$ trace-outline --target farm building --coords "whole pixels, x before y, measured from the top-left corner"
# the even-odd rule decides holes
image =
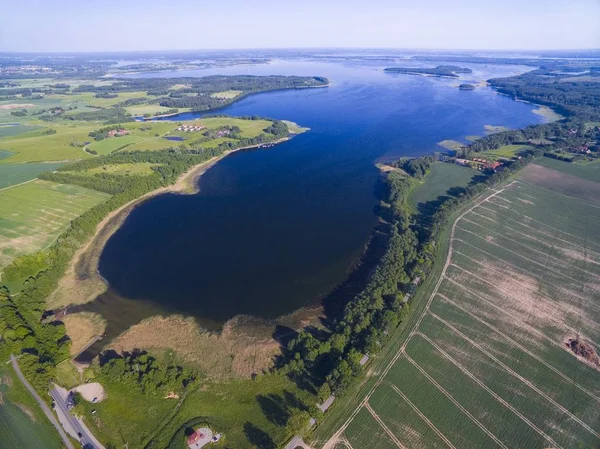
[[[220,433],[213,435],[213,432],[208,428],[198,428],[195,432],[188,436],[187,441],[187,446],[191,449],[199,449],[206,445],[210,443],[219,441],[221,437]]]

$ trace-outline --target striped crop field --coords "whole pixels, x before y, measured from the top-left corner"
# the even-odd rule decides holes
[[[4,268],[15,258],[21,255],[28,254],[41,250],[51,243],[68,225],[72,220],[95,205],[108,199],[109,195],[92,190],[77,186],[60,184],[39,180],[35,180],[30,182],[5,189],[0,192],[0,269]]]
[[[600,336],[600,183],[538,165],[529,165],[515,180],[486,194],[455,220],[449,235],[449,250],[439,277],[433,280],[432,287],[402,340],[398,340],[384,364],[374,365],[353,407],[325,439],[317,429],[315,447],[428,449],[433,448],[512,448],[535,449],[600,448],[600,363],[597,355]]]

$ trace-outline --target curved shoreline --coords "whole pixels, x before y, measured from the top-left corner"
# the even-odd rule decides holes
[[[106,244],[110,238],[122,225],[133,209],[147,200],[162,194],[171,193],[186,195],[194,194],[200,192],[196,182],[204,173],[222,159],[235,152],[260,147],[266,144],[257,144],[233,149],[200,164],[194,166],[179,177],[175,183],[151,191],[125,204],[111,212],[97,225],[94,233],[88,241],[81,247],[74,254],[65,273],[59,281],[57,289],[47,298],[47,308],[56,309],[90,302],[105,291],[109,285],[108,281],[101,276],[98,269],[99,258]],[[271,145],[277,145],[290,139],[298,133],[291,133],[286,137],[267,143]]]

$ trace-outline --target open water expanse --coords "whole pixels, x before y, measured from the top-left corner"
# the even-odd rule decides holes
[[[326,62],[279,60],[269,64],[202,70],[137,75],[142,76],[203,76],[215,74],[283,74],[327,76],[332,82],[329,88],[283,91],[254,95],[217,112],[237,116],[254,115],[291,120],[312,130],[272,148],[237,152],[220,161],[199,179],[200,193],[193,195],[164,194],[147,201],[135,209],[106,245],[98,269],[111,285],[111,291],[85,308],[106,314],[107,307],[123,319],[123,327],[136,321],[135,303],[147,312],[155,306],[160,310],[195,316],[206,328],[216,328],[237,314],[249,314],[270,319],[318,302],[347,278],[352,266],[359,260],[375,224],[375,188],[379,173],[374,163],[400,156],[414,156],[441,150],[435,143],[445,139],[464,140],[466,135],[483,135],[485,124],[517,128],[542,121],[533,111],[536,106],[511,100],[486,87],[471,91],[459,91],[456,84],[525,72],[527,67],[461,64],[475,71],[459,80],[383,73],[386,62]],[[198,114],[183,113],[176,120],[196,118]],[[125,307],[116,297],[133,299]]]

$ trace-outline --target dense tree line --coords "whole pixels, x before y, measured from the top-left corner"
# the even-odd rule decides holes
[[[108,92],[99,92],[94,95],[95,98],[109,99],[113,99],[118,97],[118,94],[116,94]]]
[[[406,205],[406,198],[413,183],[412,179],[396,172],[390,172],[387,177],[389,212],[389,241],[384,256],[373,272],[364,290],[346,305],[341,316],[335,319],[328,334],[319,336],[307,331],[300,332],[287,346],[284,356],[286,360],[283,371],[293,376],[305,377],[315,379],[320,383],[319,396],[323,401],[331,392],[342,394],[362,372],[360,361],[364,353],[373,354],[377,352],[385,340],[388,333],[398,325],[407,315],[410,305],[405,295],[417,270],[418,260],[418,243],[415,232],[411,228],[411,220],[410,213]]]
[[[113,354],[108,360],[102,361],[108,355],[104,352],[101,356],[101,374],[107,378],[110,382],[117,383],[139,393],[150,396],[165,396],[170,393],[181,394],[196,378],[196,373],[180,366],[167,364],[145,353],[138,353],[132,354],[126,353],[121,356]]]
[[[431,164],[436,160],[433,156],[424,156],[417,158],[402,158],[395,161],[390,164],[392,166],[397,167],[402,169],[410,175],[414,177],[421,178],[425,176],[430,169]]]
[[[278,89],[284,89],[326,85],[328,82],[327,78],[321,77],[287,76],[256,76],[248,75],[226,76],[217,75],[197,78],[198,77],[168,78],[147,78],[118,80],[109,85],[80,85],[72,91],[77,92],[107,92],[111,93],[141,91],[162,90],[166,93],[175,84],[189,85],[190,87],[177,90],[183,93],[215,93],[230,90],[239,90],[245,92],[255,92]]]
[[[12,354],[21,354],[20,367],[36,388],[41,391],[46,389],[47,385],[53,377],[56,364],[69,356],[70,343],[66,336],[65,326],[61,322],[42,323],[38,310],[28,310],[28,301],[24,301],[17,297],[11,297],[5,288],[0,288],[0,356],[4,361]]]
[[[434,76],[456,78],[458,77],[457,73],[462,73],[467,74],[472,73],[471,69],[453,65],[440,65],[431,68],[415,67],[412,68],[408,67],[390,67],[383,70],[388,73],[411,74],[422,74]]]

